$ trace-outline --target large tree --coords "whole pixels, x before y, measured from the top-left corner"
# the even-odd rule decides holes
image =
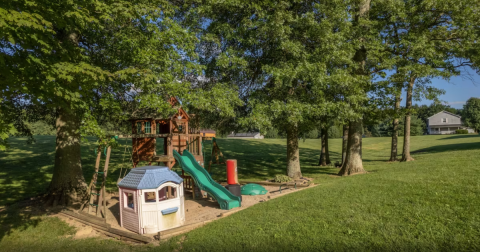
[[[406,90],[404,140],[402,161],[409,161],[413,160],[410,154],[410,121],[414,110],[412,102],[415,96],[422,96],[428,99],[434,99],[443,92],[430,85],[430,80],[435,77],[441,77],[446,79],[459,74],[457,67],[471,65],[467,60],[461,60],[465,55],[466,48],[471,48],[472,41],[476,41],[475,24],[478,7],[478,1],[472,0],[456,2],[445,0],[429,1],[425,0],[397,1],[382,17],[386,24],[383,34],[392,54],[392,58],[395,62],[396,71],[395,76],[397,83],[403,83]]]
[[[347,88],[348,84],[343,83],[341,77],[346,75],[343,69],[331,67],[344,65],[350,56],[344,47],[348,47],[347,43],[338,43],[345,40],[342,36],[348,30],[346,6],[337,1],[326,1],[322,2],[312,1],[209,1],[202,11],[209,20],[206,31],[218,46],[218,54],[207,60],[209,79],[213,77],[236,86],[244,97],[245,105],[242,123],[264,131],[274,129],[287,133],[287,166],[286,173],[293,178],[301,177],[298,142],[300,132],[305,132],[317,125],[316,119],[326,114],[328,110],[343,105],[327,102],[323,97],[325,90],[342,85]]]
[[[173,113],[166,99],[175,95],[186,103],[206,109],[214,109],[231,114],[230,99],[225,98],[226,102],[216,102],[223,97],[217,95],[225,86],[219,85],[209,90],[193,90],[185,75],[194,74],[201,69],[195,64],[195,48],[197,37],[175,21],[176,9],[169,1],[158,0],[110,1],[57,1],[45,0],[33,1],[20,0],[16,1],[1,1],[0,6],[0,92],[2,115],[7,107],[38,106],[54,112],[56,119],[56,146],[53,176],[48,191],[48,202],[71,204],[85,197],[86,187],[82,171],[80,146],[82,132],[104,136],[98,125],[98,120],[102,114],[109,113],[109,119],[120,121],[128,116],[123,110],[128,106],[153,108],[168,114]],[[0,131],[12,124],[8,121],[1,121]]]
[[[372,35],[371,29],[372,27],[369,21],[369,14],[371,7],[371,0],[361,0],[359,1],[352,1],[352,6],[350,15],[352,16],[352,33],[351,38],[355,46],[355,52],[352,58],[350,73],[355,84],[358,93],[363,94],[363,98],[367,97],[366,94],[369,90],[370,78],[370,71],[368,59],[368,53],[371,48],[369,45],[376,45],[376,35]],[[356,174],[365,172],[363,165],[361,154],[363,127],[363,105],[366,100],[356,99],[350,102],[356,113],[350,118],[348,128],[348,137],[346,149],[345,159],[338,174],[342,176]]]
[[[473,97],[469,99],[468,99],[466,103],[463,107],[462,116],[462,121],[464,122],[465,126],[470,127],[474,129],[478,132],[480,129],[480,98],[477,98]]]

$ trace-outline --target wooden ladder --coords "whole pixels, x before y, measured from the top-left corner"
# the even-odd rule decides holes
[[[100,212],[102,212],[103,207],[103,217],[106,222],[107,218],[106,203],[105,197],[106,193],[105,190],[105,186],[109,164],[109,162],[111,151],[111,147],[109,146],[107,147],[106,158],[104,168],[102,172],[99,171],[100,164],[101,158],[101,147],[98,148],[97,159],[96,158],[95,170],[91,181],[88,187],[88,214],[90,214],[92,207],[96,207],[96,216],[99,216]],[[102,179],[100,188],[98,188],[99,181],[98,181],[100,174]],[[81,206],[80,211],[84,210],[85,203]]]

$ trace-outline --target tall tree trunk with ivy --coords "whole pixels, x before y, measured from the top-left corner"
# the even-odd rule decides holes
[[[395,116],[392,123],[392,132],[391,151],[391,156],[389,160],[389,161],[394,162],[392,161],[397,161],[398,151],[398,130],[399,120],[397,116],[400,109],[400,99],[401,101],[400,93],[398,93],[395,98],[395,106],[394,110]]]
[[[86,195],[86,184],[83,174],[81,162],[80,125],[79,115],[73,111],[65,107],[58,107],[57,111],[56,128],[56,148],[53,175],[48,191],[47,203],[53,203],[54,206],[59,205],[69,205],[82,201]]]
[[[297,124],[292,124],[287,126],[287,175],[292,178],[295,179],[302,177],[301,168],[300,170],[299,151],[298,128]]]
[[[411,117],[413,89],[414,84],[416,79],[415,76],[411,76],[409,81],[407,90],[406,109],[405,121],[404,130],[404,138],[403,149],[402,160],[400,160],[405,162],[409,161],[411,161],[415,160],[411,157],[410,152],[410,137]]]

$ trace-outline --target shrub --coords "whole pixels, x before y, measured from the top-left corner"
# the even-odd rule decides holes
[[[335,138],[339,138],[343,136],[343,126],[334,125],[328,129],[328,135],[330,139]]]
[[[320,134],[319,130],[315,129],[311,130],[305,134],[305,138],[310,139],[317,139],[320,135]]]
[[[456,134],[468,134],[468,130],[464,129],[458,129],[457,131],[456,129]]]
[[[285,175],[276,175],[274,179],[274,181],[278,183],[282,183],[291,181],[291,178]]]
[[[274,139],[279,138],[278,130],[274,129],[270,129],[270,131],[269,129],[265,135],[265,139],[266,138]]]

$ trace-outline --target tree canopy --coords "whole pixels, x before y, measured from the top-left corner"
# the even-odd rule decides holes
[[[394,116],[393,125],[404,114],[404,160],[409,160],[409,137],[412,123],[417,131],[425,113],[419,113],[419,120],[411,118],[415,111],[411,100],[424,98],[436,101],[443,92],[430,82],[435,77],[447,79],[460,73],[460,65],[478,69],[478,21],[479,4],[477,0],[452,1],[448,0],[394,0],[258,1],[215,0],[199,1],[137,0],[95,1],[12,0],[0,2],[0,149],[6,149],[8,136],[14,134],[32,135],[31,125],[41,119],[54,126],[57,137],[55,167],[50,191],[62,194],[72,188],[82,190],[84,186],[80,155],[81,136],[92,134],[105,139],[105,128],[119,128],[135,110],[149,108],[167,116],[175,113],[168,101],[173,95],[190,111],[202,116],[203,125],[213,125],[223,132],[238,128],[287,133],[287,175],[296,178],[301,177],[298,142],[299,137],[324,125],[348,125],[348,143],[340,176],[364,171],[361,158],[361,144],[364,124],[374,124]],[[472,98],[465,106],[465,122],[478,128],[475,109],[476,100]],[[400,112],[400,95],[403,89],[407,91],[406,106]]]
[[[462,121],[464,122],[465,126],[470,127],[478,131],[480,130],[480,98],[477,98],[473,97],[469,99],[468,99],[466,103],[463,107],[462,116]]]

